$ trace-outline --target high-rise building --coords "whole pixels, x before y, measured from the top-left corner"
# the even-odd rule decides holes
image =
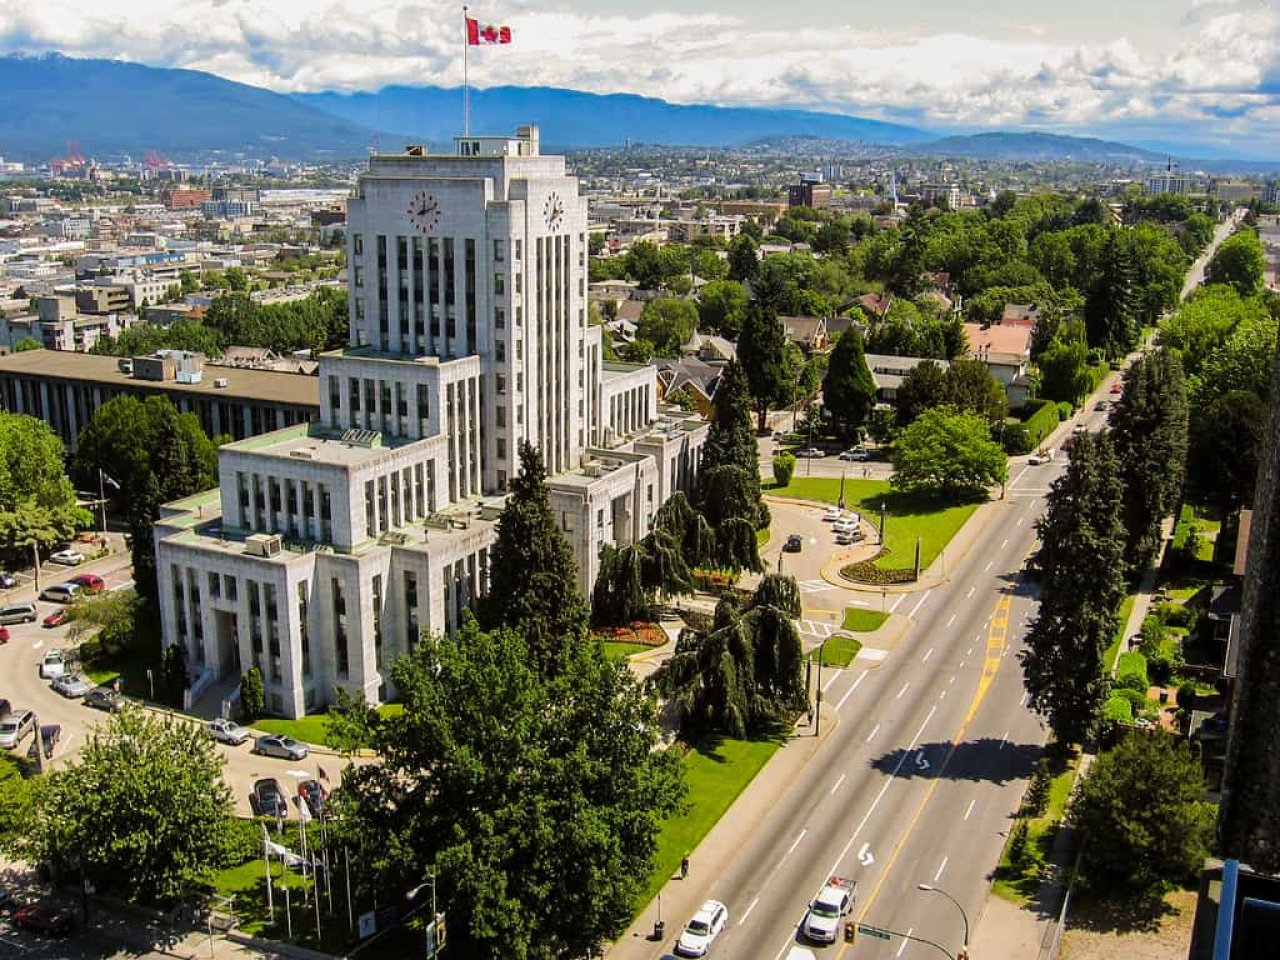
[[[648,534],[654,513],[672,492],[692,485],[708,427],[694,416],[657,409],[656,368],[603,362],[600,329],[589,324],[586,311],[587,205],[562,157],[540,155],[537,127],[523,127],[515,137],[458,137],[451,156],[411,147],[402,155],[373,157],[348,203],[349,347],[319,356],[320,420],[225,445],[219,449],[220,488],[167,506],[156,528],[158,586],[165,643],[186,645],[196,695],[256,664],[263,674],[269,710],[294,717],[330,702],[336,687],[361,693],[374,702],[389,696],[388,667],[427,631],[448,632],[487,587],[489,554],[508,481],[518,472],[521,442],[539,449],[548,468],[551,504],[577,559],[583,593],[593,584],[603,544],[633,542]]]
[[[1280,736],[1280,406],[1273,405],[1255,490],[1240,622],[1236,686],[1230,713],[1227,751],[1218,824],[1221,854],[1242,860],[1258,870],[1273,873],[1280,870],[1280,753],[1273,748]],[[1273,389],[1280,389],[1280,375]]]

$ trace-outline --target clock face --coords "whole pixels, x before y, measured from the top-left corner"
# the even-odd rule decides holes
[[[410,223],[421,233],[427,233],[436,228],[441,215],[440,201],[425,191],[418,191],[412,197],[408,206],[407,215]]]
[[[544,220],[549,230],[556,230],[562,226],[565,209],[563,201],[559,198],[558,194],[553,192],[547,198],[544,204]]]

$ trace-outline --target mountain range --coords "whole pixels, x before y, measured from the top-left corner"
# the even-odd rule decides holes
[[[151,150],[179,159],[216,155],[292,159],[353,159],[375,146],[390,151],[410,142],[444,146],[460,131],[463,111],[461,88],[391,86],[372,93],[280,94],[199,71],[153,67],[121,61],[70,58],[52,52],[42,56],[0,56],[0,157],[38,163],[62,155],[72,141],[87,155],[102,158]],[[878,120],[810,110],[684,105],[628,94],[595,94],[559,88],[506,86],[470,91],[473,133],[507,133],[524,123],[537,122],[548,149],[569,149],[637,143],[705,147],[731,147],[765,140],[807,137],[895,148],[900,152],[989,159],[1050,160],[1144,164],[1163,162],[1165,154],[1111,141],[1034,132],[1003,132],[939,138],[930,131]]]

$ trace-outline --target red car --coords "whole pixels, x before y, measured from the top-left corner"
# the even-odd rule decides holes
[[[10,633],[7,627],[0,626],[0,644],[4,644],[8,642],[10,638]]]
[[[47,628],[57,627],[67,621],[68,615],[67,609],[63,608],[55,611],[45,617],[42,622],[43,626]]]
[[[75,583],[87,591],[92,592],[101,592],[105,587],[105,582],[102,577],[91,573],[84,573],[70,578],[68,582]]]
[[[1123,387],[1121,383],[1116,383],[1111,386],[1110,391],[1111,394],[1119,394],[1123,391]]]
[[[52,906],[36,905],[28,905],[17,910],[13,915],[14,926],[34,932],[51,936],[62,936],[70,933],[75,923],[74,916],[70,911]]]

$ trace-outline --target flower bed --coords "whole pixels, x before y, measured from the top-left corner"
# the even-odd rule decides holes
[[[637,621],[628,626],[620,627],[605,627],[599,628],[595,631],[598,637],[604,641],[613,642],[633,643],[651,647],[658,647],[667,642],[667,635],[657,624]]]
[[[890,585],[916,582],[916,574],[914,568],[883,568],[875,566],[875,560],[884,555],[884,550],[874,557],[858,562],[846,565],[840,569],[841,577],[852,582],[875,585]]]
[[[692,571],[694,585],[699,590],[706,592],[720,592],[732,586],[737,578],[732,574],[724,571],[708,570],[697,568]]]

